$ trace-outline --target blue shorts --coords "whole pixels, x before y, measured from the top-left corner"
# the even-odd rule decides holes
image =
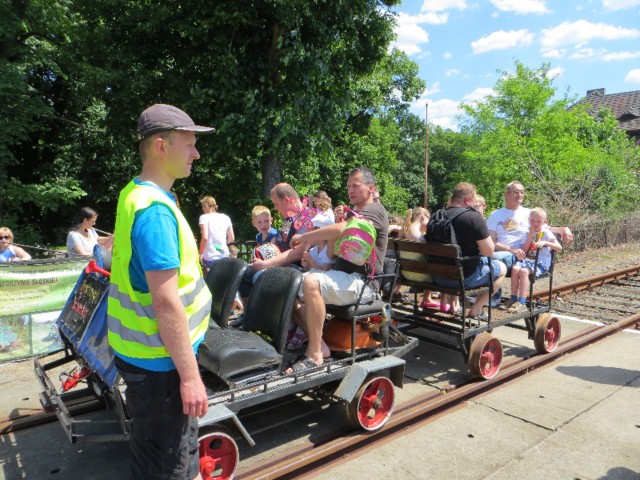
[[[125,395],[127,412],[132,417],[132,431],[129,442],[132,472],[135,479],[174,480],[193,479],[199,472],[198,419],[184,414],[180,390],[180,378],[177,370],[159,372],[142,369],[116,358],[116,366],[126,385]]]
[[[482,257],[474,272],[464,279],[464,289],[472,289],[490,285],[489,284],[490,276],[489,261],[488,257]],[[459,288],[459,280],[434,278],[434,283],[440,286],[451,288]],[[493,281],[500,277],[501,267],[500,261],[491,259],[491,263],[493,270]]]
[[[516,262],[514,266],[527,269],[531,272],[533,272],[535,267],[535,260],[533,259],[527,258],[523,260]],[[535,277],[537,278],[546,273],[549,270],[543,265],[539,263],[535,271]]]
[[[505,264],[507,268],[507,275],[509,275],[513,266],[517,261],[517,259],[514,254],[508,251],[496,251],[491,258],[493,260],[497,260]]]

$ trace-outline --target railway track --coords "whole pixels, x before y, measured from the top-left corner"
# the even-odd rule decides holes
[[[504,364],[499,374],[492,379],[484,382],[470,381],[448,386],[440,392],[414,399],[397,406],[390,420],[383,430],[374,434],[362,434],[344,428],[330,436],[318,437],[312,442],[306,442],[264,460],[240,465],[236,478],[255,479],[293,478],[309,472],[332,459],[341,457],[359,449],[387,441],[409,428],[434,419],[439,415],[459,407],[476,396],[481,395],[553,361],[559,357],[626,328],[636,328],[640,323],[640,303],[636,300],[640,295],[640,265],[607,274],[591,277],[580,281],[554,287],[554,311],[590,319],[603,324],[590,327],[569,338],[562,340],[556,351],[546,355],[534,355],[533,348],[530,355]],[[54,414],[38,413],[15,419],[7,419],[0,423],[0,432],[7,433],[57,420]],[[82,412],[103,408],[102,404],[89,397],[78,396],[78,402],[73,406]],[[301,411],[295,418],[304,418],[305,413]],[[541,296],[547,292],[538,292]],[[322,408],[318,401],[318,409]]]
[[[315,443],[308,442],[290,449],[276,457],[239,468],[236,478],[252,480],[292,479],[310,473],[335,460],[365,448],[372,448],[402,434],[409,428],[415,428],[459,407],[474,398],[487,393],[556,360],[561,357],[628,328],[640,328],[640,271],[640,265],[558,286],[553,289],[555,312],[560,298],[563,311],[582,306],[592,306],[584,316],[599,323],[561,341],[557,349],[553,353],[542,355],[532,354],[505,364],[494,378],[484,381],[470,381],[450,386],[446,390],[414,399],[396,407],[389,421],[382,430],[373,434],[351,431]],[[546,292],[539,291],[535,296],[546,296]]]

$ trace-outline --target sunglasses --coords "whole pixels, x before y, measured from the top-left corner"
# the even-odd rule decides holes
[[[5,240],[10,240],[11,238],[10,236],[6,235],[2,236],[0,236],[0,239]]]

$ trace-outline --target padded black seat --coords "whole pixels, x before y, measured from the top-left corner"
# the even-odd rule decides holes
[[[358,316],[368,316],[380,314],[388,303],[382,300],[377,300],[371,303],[358,305],[356,304],[342,306],[332,305],[326,305],[326,310],[328,314],[343,318],[351,318],[357,313]]]
[[[248,302],[243,323],[244,330],[225,329],[212,322],[199,349],[198,362],[201,366],[231,385],[241,382],[245,378],[251,378],[263,373],[269,374],[281,369],[283,356],[286,348],[286,337],[289,323],[301,281],[301,273],[295,269],[280,267],[266,269],[252,289]]]
[[[228,327],[228,321],[232,306],[242,278],[247,266],[246,262],[238,258],[228,257],[218,261],[212,266],[207,275],[205,281],[212,294],[211,320],[216,322],[219,326],[224,328]]]

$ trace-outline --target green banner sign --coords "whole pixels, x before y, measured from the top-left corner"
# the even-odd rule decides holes
[[[56,350],[62,346],[55,323],[82,270],[88,263],[87,257],[78,259],[37,260],[33,261],[0,263],[0,361],[30,356]]]

